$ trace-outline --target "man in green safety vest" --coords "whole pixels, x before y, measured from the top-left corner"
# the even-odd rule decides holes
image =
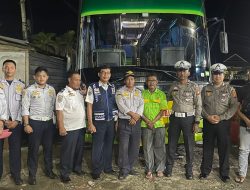
[[[146,179],[152,179],[153,177],[152,172],[156,171],[156,177],[162,177],[164,176],[163,172],[165,167],[166,152],[165,147],[165,124],[162,117],[163,116],[163,112],[167,109],[167,105],[166,94],[162,91],[157,88],[158,81],[156,74],[149,74],[147,77],[146,84],[148,89],[145,89],[142,94],[144,101],[144,110],[142,118],[143,120],[141,123],[142,131],[142,135],[143,149],[145,158],[146,166]]]

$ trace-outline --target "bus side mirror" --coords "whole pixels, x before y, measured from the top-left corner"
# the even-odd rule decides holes
[[[227,33],[225,32],[220,32],[220,49],[221,53],[227,54],[228,52],[228,40]]]

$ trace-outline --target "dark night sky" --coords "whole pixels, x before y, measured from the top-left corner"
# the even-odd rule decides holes
[[[206,0],[206,9],[208,18],[214,17],[225,18],[226,22],[226,29],[229,39],[229,54],[225,55],[216,55],[216,61],[222,61],[236,52],[250,63],[250,0]],[[32,33],[37,33],[41,31],[46,32],[51,32],[61,34],[70,30],[76,30],[78,19],[78,4],[79,0],[26,0],[26,7],[27,16],[31,21]],[[21,38],[21,18],[19,2],[21,0],[1,0],[0,5],[0,35],[16,38]],[[215,32],[219,27],[219,25],[211,28],[212,34],[209,39],[213,39]],[[212,49],[216,50],[217,44],[215,43]],[[215,57],[212,52],[212,58],[215,59]],[[215,41],[218,41],[217,37]]]

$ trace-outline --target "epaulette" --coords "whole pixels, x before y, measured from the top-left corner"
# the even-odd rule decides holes
[[[18,81],[24,84],[26,83],[20,79]]]
[[[64,88],[60,91],[59,92],[59,93],[63,93],[64,92],[66,88]]]

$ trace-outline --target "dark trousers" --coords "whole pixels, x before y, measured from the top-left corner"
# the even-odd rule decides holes
[[[172,169],[174,164],[175,155],[177,146],[181,131],[182,131],[184,139],[184,143],[186,155],[186,165],[185,167],[187,176],[188,175],[192,175],[193,159],[194,138],[193,129],[194,120],[194,116],[185,117],[181,118],[182,117],[176,117],[172,115],[170,117],[170,122],[168,130],[168,147],[166,163],[166,172],[168,173],[172,173]]]
[[[123,119],[119,119],[118,136],[119,134],[119,154],[118,163],[120,170],[120,172],[126,175],[131,171],[135,163],[138,158],[140,142],[141,138],[141,130],[140,121],[137,121],[136,125],[133,126],[129,125],[129,120]]]
[[[228,176],[229,174],[229,163],[230,141],[230,122],[227,120],[222,121],[217,124],[212,124],[210,123],[206,120],[204,120],[203,129],[203,156],[201,165],[200,170],[201,168],[201,173],[208,175],[211,171],[212,169],[213,157],[214,153],[215,141],[217,140],[218,151],[219,157],[219,167],[220,167],[219,171],[221,176]]]
[[[39,151],[39,147],[42,143],[44,156],[45,170],[48,172],[52,171],[53,166],[52,161],[52,150],[54,131],[55,133],[55,128],[52,120],[46,121],[42,121],[34,120],[30,119],[29,122],[33,130],[33,133],[29,134],[28,137],[28,159],[27,163],[28,165],[29,175],[35,177],[36,175],[38,164]]]
[[[83,129],[79,129],[71,131],[67,131],[67,135],[62,137],[62,141],[60,159],[60,175],[63,177],[69,177],[70,174],[72,170],[78,172],[82,171],[82,161],[83,157],[84,139],[86,129],[82,128]]]
[[[9,164],[11,176],[15,178],[20,178],[21,164],[21,141],[22,137],[23,127],[22,125],[17,125],[16,128],[8,130],[12,132],[11,136],[8,138],[9,148]],[[3,151],[4,139],[0,140],[0,178],[2,177],[3,171]]]
[[[94,121],[94,124],[96,128],[96,133],[93,133],[92,137],[92,173],[95,174],[100,174],[104,169],[104,172],[108,172],[112,171],[112,153],[114,137],[114,120],[110,120],[112,121]]]

